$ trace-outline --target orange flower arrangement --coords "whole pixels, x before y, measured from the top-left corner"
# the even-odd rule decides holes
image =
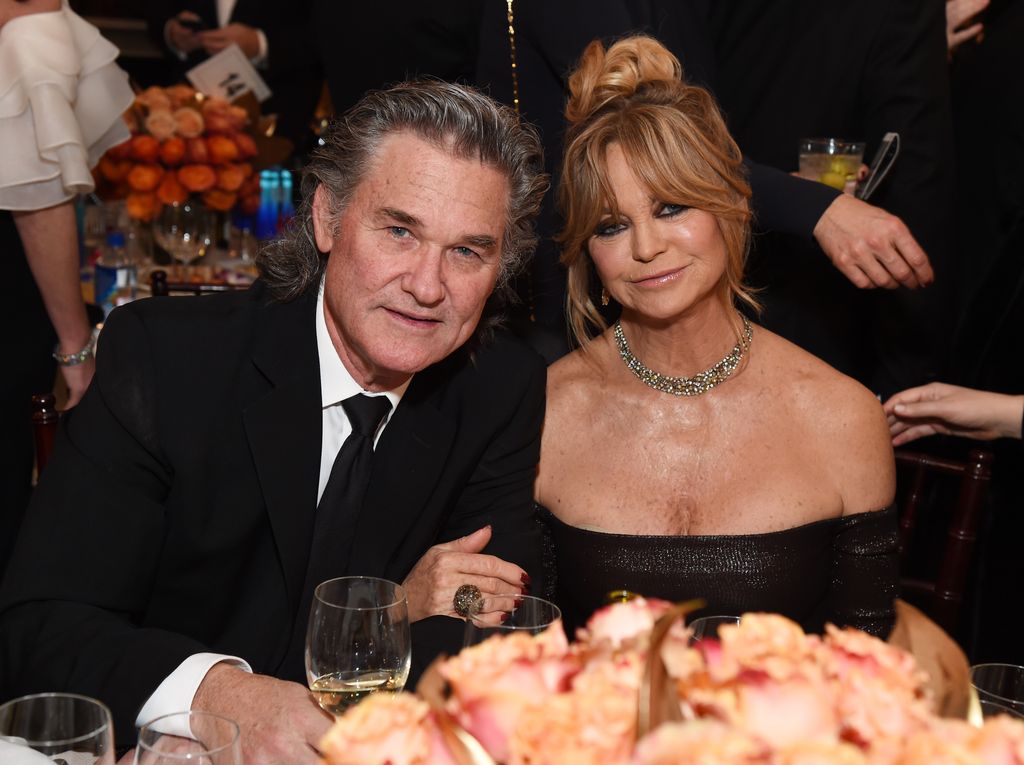
[[[248,110],[218,98],[206,97],[188,85],[175,85],[165,88],[151,87],[137,94],[134,103],[124,116],[133,136],[130,140],[109,150],[100,161],[94,172],[100,197],[126,200],[126,210],[132,218],[145,221],[153,220],[164,205],[181,204],[196,194],[209,209],[224,212],[237,208],[251,215],[258,209],[260,192],[259,177],[251,162],[258,154],[257,144],[246,130],[250,123]]]

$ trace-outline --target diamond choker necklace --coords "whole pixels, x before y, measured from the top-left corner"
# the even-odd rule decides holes
[[[735,371],[752,340],[752,328],[746,317],[740,314],[743,325],[743,337],[727,355],[713,366],[690,377],[674,377],[660,374],[646,367],[631,351],[627,342],[620,322],[616,322],[614,334],[619,353],[629,370],[643,383],[656,390],[678,396],[697,396],[707,392],[729,378]]]

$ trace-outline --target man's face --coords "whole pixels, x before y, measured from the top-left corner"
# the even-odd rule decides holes
[[[412,374],[443,359],[468,340],[473,333],[498,276],[508,197],[508,182],[502,173],[475,160],[461,159],[407,132],[393,134],[382,142],[376,158],[340,216],[333,237],[325,190],[318,188],[312,209],[317,247],[330,253],[327,264],[324,302],[327,327],[340,358],[357,382],[369,390],[385,390],[397,386]]]

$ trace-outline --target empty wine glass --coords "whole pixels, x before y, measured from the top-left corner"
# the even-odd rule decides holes
[[[44,693],[17,698],[0,706],[0,761],[6,765],[32,765],[49,760],[53,762],[80,765],[113,765],[115,761],[113,728],[109,709],[97,700],[76,694],[56,693]]]
[[[371,693],[402,691],[410,670],[411,648],[407,601],[404,589],[399,585],[384,579],[354,576],[329,580],[318,585],[314,593],[306,636],[305,663],[308,685],[321,707],[336,716]]]
[[[691,631],[690,645],[695,645],[706,639],[719,639],[719,629],[725,625],[738,625],[740,621],[740,616],[722,615],[716,615],[698,618],[687,624]]]
[[[1024,716],[1024,666],[1000,663],[986,663],[971,666],[971,684],[981,702],[1009,709],[1017,716]]]
[[[189,279],[190,264],[205,254],[213,239],[213,217],[209,210],[191,201],[163,206],[153,230],[157,242],[183,267],[185,280]]]
[[[472,618],[467,619],[464,631],[463,646],[467,647],[481,642],[495,635],[506,635],[515,632],[524,632],[528,634],[538,634],[554,624],[561,623],[561,610],[554,604],[541,598],[530,596],[516,596],[518,604],[509,614],[505,621],[497,625],[491,625]],[[487,611],[486,598],[482,610]]]
[[[135,765],[241,765],[242,760],[238,725],[230,719],[210,713],[197,711],[189,711],[165,715],[148,722],[140,728],[138,741],[135,751]]]

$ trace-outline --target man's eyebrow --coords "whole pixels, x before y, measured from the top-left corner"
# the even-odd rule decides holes
[[[401,210],[384,206],[377,211],[377,216],[381,218],[386,218],[407,226],[417,226],[421,224],[420,220],[414,216]]]
[[[470,235],[465,237],[464,241],[472,246],[484,249],[491,249],[495,247],[497,243],[495,237],[489,235],[481,234],[479,235]]]

